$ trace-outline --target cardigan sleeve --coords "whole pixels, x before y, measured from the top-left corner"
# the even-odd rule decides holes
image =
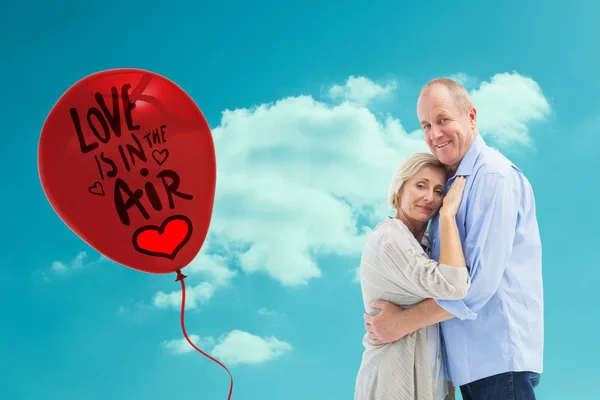
[[[397,227],[386,225],[372,233],[365,247],[361,263],[361,272],[362,278],[380,289],[390,293],[406,296],[452,300],[461,299],[467,295],[470,285],[470,277],[466,267],[455,267],[437,262],[431,259],[408,233]]]

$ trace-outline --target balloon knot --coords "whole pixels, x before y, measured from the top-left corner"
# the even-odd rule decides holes
[[[176,281],[180,281],[188,277],[182,273],[181,270],[177,270],[176,273],[177,271],[177,277]]]

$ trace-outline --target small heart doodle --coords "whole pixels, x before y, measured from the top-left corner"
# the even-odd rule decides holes
[[[105,194],[102,183],[98,181],[96,181],[94,185],[89,187],[88,190],[91,194],[102,196]]]
[[[169,153],[167,149],[160,150],[162,151],[155,150],[152,152],[152,156],[159,166],[163,166],[162,165],[167,159],[169,155]]]
[[[192,224],[189,218],[182,215],[175,215],[168,218],[162,223],[160,227],[149,225],[138,228],[134,233],[132,239],[134,248],[141,253],[153,256],[165,257],[173,260],[181,248],[187,243],[191,236],[192,230]]]

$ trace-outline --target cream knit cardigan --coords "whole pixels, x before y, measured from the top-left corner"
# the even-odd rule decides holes
[[[466,267],[454,267],[436,262],[429,257],[411,232],[399,219],[388,218],[376,226],[367,241],[360,264],[360,277],[364,304],[366,312],[374,315],[380,311],[369,308],[370,301],[377,299],[385,300],[405,308],[409,308],[428,298],[445,299],[460,299],[465,297],[470,286],[470,277]],[[355,386],[354,400],[437,400],[439,387],[436,381],[436,376],[444,372],[432,366],[430,359],[427,329],[440,329],[437,325],[420,329],[395,342],[383,345],[374,345],[366,333],[363,339],[364,351]],[[445,399],[454,399],[454,386],[444,380],[447,385],[448,393]]]

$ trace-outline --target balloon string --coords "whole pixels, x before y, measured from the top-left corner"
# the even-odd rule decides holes
[[[228,373],[230,377],[230,387],[229,391],[228,400],[232,399],[231,398],[233,386],[233,380],[232,376],[230,372],[225,365],[216,359],[207,354],[198,348],[189,338],[186,331],[185,326],[184,320],[185,298],[186,292],[185,288],[184,279],[188,277],[182,274],[181,270],[177,270],[177,277],[176,281],[181,281],[182,293],[181,320],[181,325],[183,333],[186,339],[191,346],[196,350],[213,361],[217,363],[223,367]]]

